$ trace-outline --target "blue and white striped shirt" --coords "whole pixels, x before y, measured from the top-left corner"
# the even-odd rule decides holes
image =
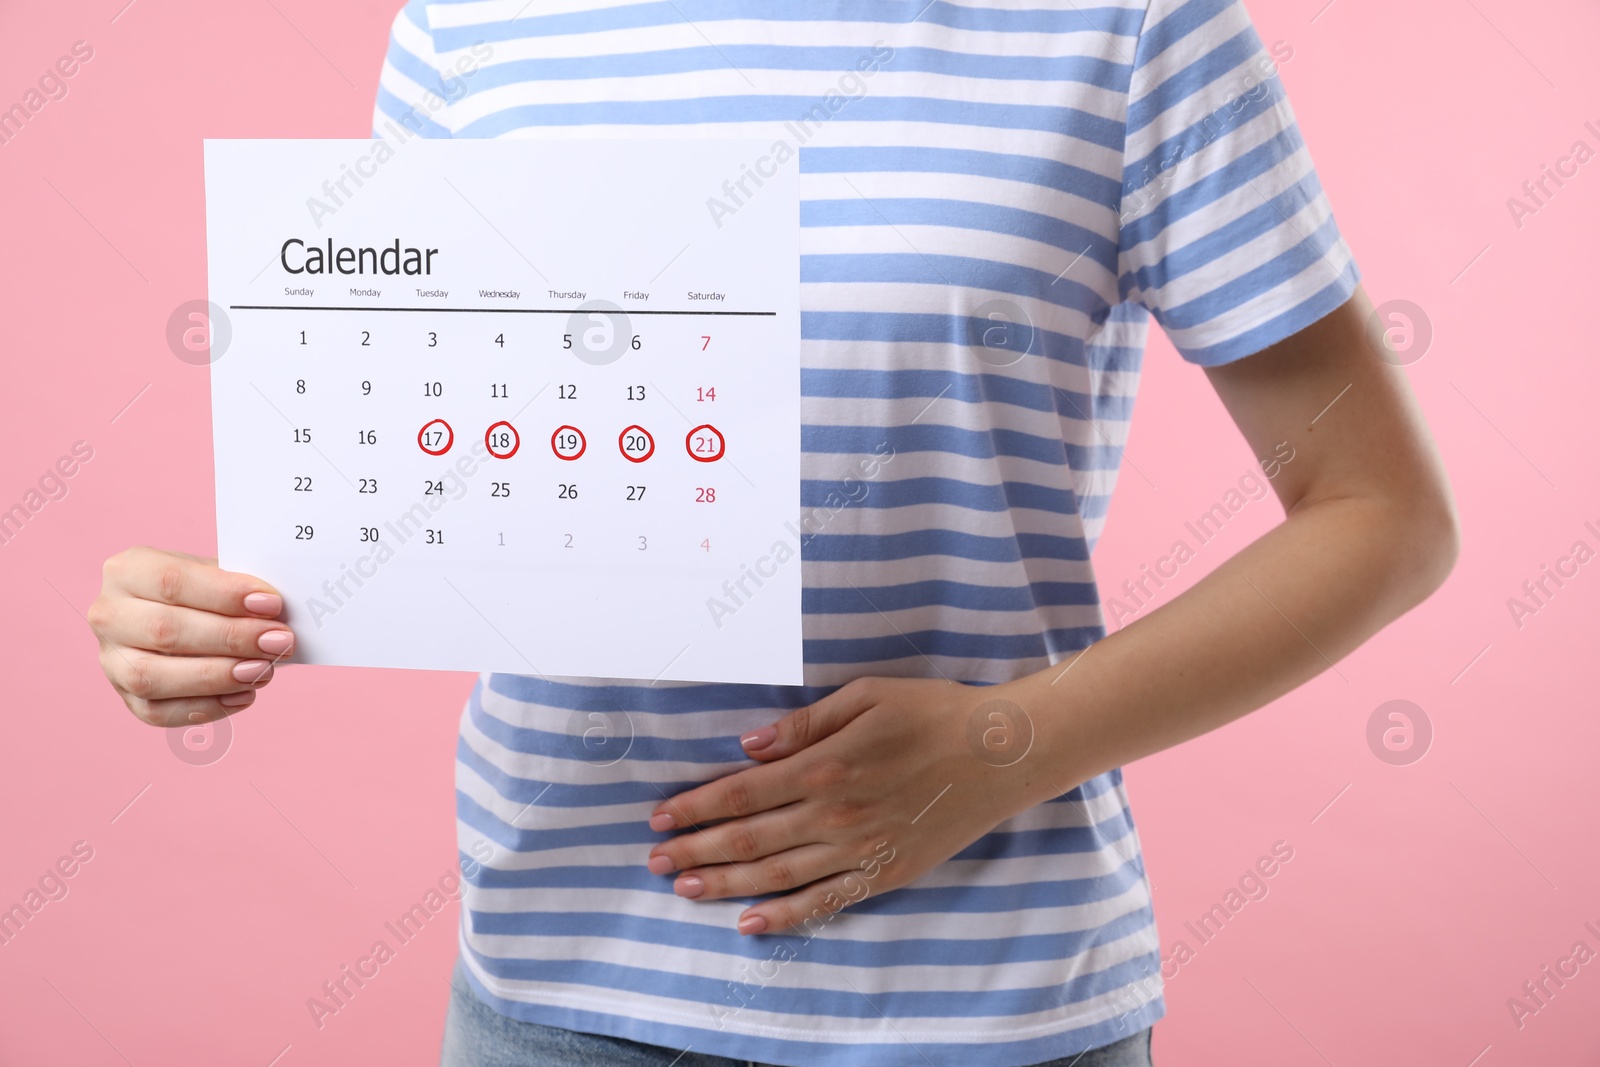
[[[377,104],[376,136],[515,137],[548,127],[581,137],[764,137],[785,122],[801,178],[803,612],[806,687],[662,685],[484,675],[463,713],[457,761],[459,847],[468,884],[460,941],[474,991],[496,1010],[518,1019],[764,1063],[831,1067],[1030,1064],[1114,1042],[1161,1017],[1160,954],[1145,872],[1120,773],[1108,772],[1007,822],[907,887],[866,898],[814,936],[738,937],[733,920],[750,901],[689,902],[645,869],[649,812],[662,798],[749,765],[736,738],[860,675],[934,677],[993,684],[1038,671],[1105,635],[1090,557],[1115,483],[1152,315],[1188,361],[1211,366],[1246,356],[1296,332],[1348,300],[1358,281],[1275,72],[1288,47],[1264,48],[1238,0],[971,0],[849,0],[413,0],[396,19]]]

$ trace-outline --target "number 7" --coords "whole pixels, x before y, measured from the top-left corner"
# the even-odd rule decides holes
[[[708,335],[701,335],[703,340],[702,351],[704,351],[708,348],[711,337]]]

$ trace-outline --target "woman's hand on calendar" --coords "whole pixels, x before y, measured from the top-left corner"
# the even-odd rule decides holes
[[[257,690],[271,679],[275,664],[293,653],[294,635],[277,617],[283,612],[283,599],[269,584],[249,575],[221,570],[213,560],[136,546],[107,560],[101,594],[88,609],[87,618],[99,641],[101,668],[131,711],[144,722],[163,727],[189,726],[217,719],[251,705]]]
[[[747,908],[737,920],[740,932],[752,934],[823,925],[840,909],[908,883],[965,848],[1006,819],[1078,783],[1043,781],[1040,758],[1022,759],[1033,740],[1032,723],[1005,686],[980,688],[943,681],[865,678],[740,739],[747,753],[762,763],[665,800],[655,808],[649,824],[656,831],[691,830],[653,847],[647,865],[656,874],[676,873],[674,892],[700,901],[786,893]]]

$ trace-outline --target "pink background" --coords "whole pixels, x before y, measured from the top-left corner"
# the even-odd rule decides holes
[[[1600,125],[1599,13],[1591,3],[1435,0],[1403,4],[1254,0],[1261,35],[1296,49],[1282,70],[1336,210],[1376,300],[1407,299],[1424,308],[1436,331],[1431,352],[1408,369],[1453,474],[1466,532],[1461,564],[1438,595],[1321,678],[1243,722],[1129,768],[1167,951],[1212,904],[1281,839],[1295,857],[1171,982],[1155,1049],[1162,1064],[1591,1064],[1600,1042],[1600,961],[1589,964],[1519,1030],[1505,1001],[1600,926],[1596,687],[1600,562],[1591,563],[1519,631],[1505,602],[1581,537],[1600,549],[1597,445],[1594,241],[1600,230],[1600,161],[1592,162],[1519,231],[1505,199]],[[6,695],[0,909],[14,903],[78,840],[95,856],[0,954],[0,1064],[435,1064],[454,946],[454,910],[438,918],[319,1032],[305,1002],[453,866],[452,751],[468,676],[315,668],[287,669],[237,727],[224,759],[206,767],[176,759],[165,734],[136,722],[101,679],[82,612],[98,590],[100,560],[132,542],[214,551],[207,372],[174,359],[163,338],[169,312],[204,293],[201,137],[364,136],[394,0],[181,5],[168,0],[106,0],[12,7],[0,19],[0,103],[9,105],[79,39],[96,55],[0,154],[6,251],[0,269],[9,398],[0,451],[0,510],[16,501],[79,439],[95,456],[0,554]],[[1155,340],[1119,497],[1095,562],[1109,588],[1135,576],[1245,472],[1252,459],[1200,374]],[[1423,707],[1436,733],[1422,761],[1393,767],[1368,750],[1365,724],[1378,704],[1403,697]],[[1178,580],[1185,586],[1278,518],[1274,503],[1250,505]]]

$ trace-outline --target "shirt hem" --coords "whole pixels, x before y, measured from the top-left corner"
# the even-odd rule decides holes
[[[784,1067],[920,1067],[971,1064],[974,1051],[981,1046],[986,1067],[1025,1067],[1072,1056],[1119,1041],[1147,1029],[1166,1015],[1161,994],[1132,1010],[1078,1027],[1065,1019],[1059,1028],[1032,1038],[996,1041],[996,1035],[1016,1033],[998,1020],[988,1032],[975,1031],[972,1040],[949,1041],[949,1034],[930,1034],[891,1025],[885,1040],[875,1041],[856,1034],[842,1040],[813,1040],[760,1035],[746,1028],[717,1028],[634,1017],[625,1013],[625,1008],[587,997],[562,994],[569,1004],[515,999],[494,993],[464,960],[456,967],[477,999],[500,1015],[519,1022],[607,1036],[656,1046]]]

